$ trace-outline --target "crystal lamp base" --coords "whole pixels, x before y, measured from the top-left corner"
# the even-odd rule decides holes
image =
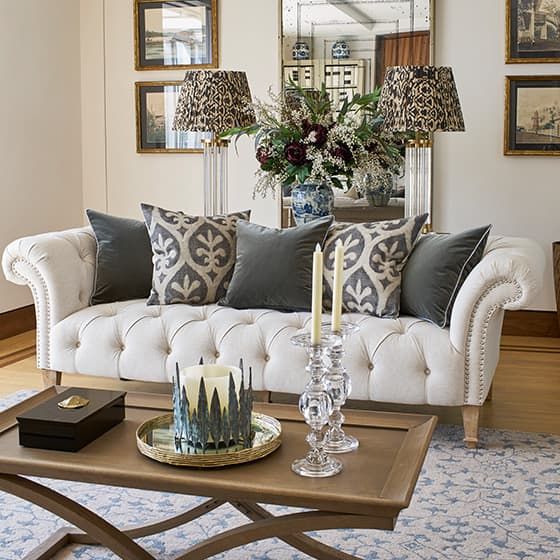
[[[338,459],[331,457],[326,457],[325,461],[317,463],[309,461],[307,457],[297,460],[292,463],[292,471],[301,476],[317,478],[334,476],[342,471],[343,467],[342,463]]]

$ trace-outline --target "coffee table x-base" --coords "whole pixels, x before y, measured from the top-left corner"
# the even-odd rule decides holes
[[[154,556],[140,546],[134,539],[171,529],[203,515],[228,502],[249,519],[249,523],[211,537],[189,548],[176,560],[199,560],[263,538],[277,537],[305,553],[323,560],[349,560],[355,557],[321,543],[302,532],[344,528],[393,529],[400,511],[409,505],[436,423],[433,416],[352,411],[345,412],[347,431],[360,439],[359,450],[340,457],[344,464],[344,471],[335,477],[324,479],[301,478],[290,470],[291,461],[307,453],[305,436],[308,431],[296,407],[288,405],[256,404],[255,410],[278,418],[282,424],[282,445],[276,452],[260,461],[221,469],[203,470],[185,469],[162,464],[142,456],[136,448],[135,431],[141,422],[171,410],[170,396],[136,393],[129,393],[126,398],[126,416],[123,422],[77,453],[69,453],[20,447],[18,442],[17,415],[49,398],[63,389],[51,387],[0,414],[0,489],[33,503],[59,516],[75,526],[61,529],[27,556],[24,560],[45,560],[68,544],[75,543],[103,545],[125,560],[155,560]],[[73,481],[211,497],[208,501],[175,517],[140,527],[119,529],[72,499],[25,477],[29,476],[62,479]],[[264,503],[306,508],[310,511],[274,516],[258,503]]]

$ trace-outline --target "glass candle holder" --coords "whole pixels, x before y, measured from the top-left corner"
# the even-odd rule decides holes
[[[311,430],[305,439],[311,448],[306,456],[293,462],[292,469],[298,475],[309,477],[331,477],[342,471],[342,464],[338,459],[328,456],[324,449],[325,443],[324,427],[328,424],[329,417],[333,410],[333,404],[325,378],[325,354],[333,339],[327,335],[322,336],[320,344],[311,345],[310,333],[295,336],[291,339],[293,344],[307,349],[309,360],[306,370],[311,377],[299,399],[299,409]]]
[[[326,442],[324,448],[327,453],[346,453],[359,448],[359,442],[357,438],[346,434],[342,428],[345,418],[341,410],[351,392],[351,380],[346,369],[343,364],[345,339],[358,331],[359,327],[353,323],[342,322],[340,331],[330,332],[331,324],[322,324],[323,332],[330,334],[331,342],[327,349],[327,356],[330,362],[325,375],[326,382],[333,404],[333,410],[329,417],[329,425],[326,436]]]

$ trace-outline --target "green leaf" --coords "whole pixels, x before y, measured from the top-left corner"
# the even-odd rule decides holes
[[[335,176],[331,176],[331,178],[330,178],[332,182],[336,188],[342,189],[344,188],[342,183],[339,178]]]

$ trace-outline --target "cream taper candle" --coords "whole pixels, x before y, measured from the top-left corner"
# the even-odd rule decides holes
[[[321,341],[322,306],[323,272],[323,254],[320,245],[317,243],[313,258],[312,296],[312,315],[311,338],[311,345],[319,345]]]
[[[331,330],[338,333],[341,329],[342,303],[344,276],[344,248],[340,239],[336,243],[334,253],[334,271],[332,305],[332,313]]]

